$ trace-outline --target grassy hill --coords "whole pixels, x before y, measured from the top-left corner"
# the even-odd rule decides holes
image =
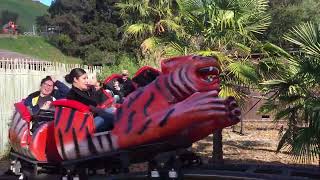
[[[36,17],[39,16],[46,14],[47,12],[48,7],[40,3],[33,2],[32,0],[0,0],[0,13],[5,10],[6,10],[20,14],[19,15],[17,24],[21,27],[22,30],[28,31],[32,31],[32,25],[35,24]]]
[[[52,45],[47,42],[44,37],[19,36],[17,36],[17,38],[13,38],[7,37],[0,38],[0,49],[2,49],[20,53],[23,54],[33,57],[49,61],[54,61],[66,63],[80,63],[81,61],[80,59],[66,56],[58,49]]]

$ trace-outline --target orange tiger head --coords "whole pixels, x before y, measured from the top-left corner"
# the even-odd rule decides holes
[[[165,60],[161,62],[161,68],[163,74],[168,76],[168,87],[175,96],[179,99],[183,99],[189,96],[195,92],[202,92],[215,90],[219,91],[220,87],[220,82],[219,78],[220,68],[217,58],[210,57],[192,56],[180,56],[182,57],[177,57]]]

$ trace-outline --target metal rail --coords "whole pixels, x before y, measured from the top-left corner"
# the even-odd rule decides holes
[[[293,180],[320,179],[320,168],[297,167],[285,165],[269,165],[247,164],[241,164],[237,165],[217,165],[215,166],[211,165],[207,165],[199,167],[190,168],[182,169],[182,173],[183,179],[190,180],[214,179],[237,180],[241,179],[250,180]],[[116,180],[129,179],[147,179],[148,175],[146,171],[142,173],[132,173],[117,175],[106,177],[101,176],[102,179],[109,179]]]

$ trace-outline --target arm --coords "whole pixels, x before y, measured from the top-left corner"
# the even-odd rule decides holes
[[[29,95],[24,101],[24,105],[27,106],[32,106],[32,97]]]
[[[57,99],[65,98],[67,95],[70,89],[70,88],[63,83],[57,80],[55,83],[55,86],[59,89],[54,93],[54,97]]]

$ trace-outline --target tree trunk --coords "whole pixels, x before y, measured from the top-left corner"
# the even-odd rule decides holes
[[[222,129],[219,129],[215,130],[215,131],[213,135],[213,146],[212,159],[212,163],[218,164],[222,164],[223,162],[223,153],[222,136]]]

